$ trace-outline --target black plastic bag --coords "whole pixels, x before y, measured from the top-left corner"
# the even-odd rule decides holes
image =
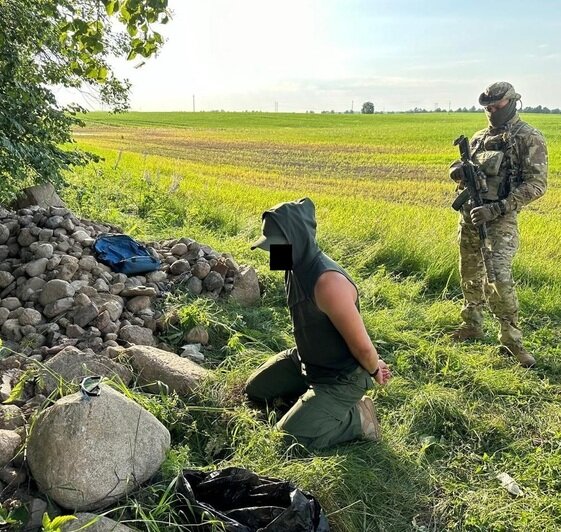
[[[329,525],[327,519],[318,502],[312,495],[297,488],[291,482],[259,476],[244,468],[232,467],[208,473],[188,469],[179,474],[176,489],[179,503],[176,509],[183,517],[186,523],[197,526],[196,530],[213,530],[212,525],[208,524],[207,528],[199,525],[213,521],[220,521],[226,532],[329,532]]]

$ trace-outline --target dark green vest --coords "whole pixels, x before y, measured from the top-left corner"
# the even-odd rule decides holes
[[[325,313],[318,309],[314,299],[314,287],[320,275],[327,271],[336,271],[342,274],[355,285],[348,273],[334,261],[319,250],[312,260],[307,262],[305,268],[296,268],[292,271],[286,273],[285,282],[288,303],[292,320],[297,349],[309,382],[334,382],[339,374],[347,374],[356,369],[359,365],[343,338]],[[356,306],[359,308],[358,297]]]

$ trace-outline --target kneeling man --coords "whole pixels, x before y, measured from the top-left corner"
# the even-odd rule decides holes
[[[262,236],[252,245],[252,249],[259,248],[271,252],[271,268],[285,269],[285,288],[294,330],[296,346],[272,357],[251,376],[246,385],[246,394],[254,401],[269,403],[278,398],[296,402],[277,424],[279,428],[310,449],[319,449],[362,437],[371,440],[380,439],[380,430],[372,400],[364,393],[373,387],[373,379],[379,384],[384,385],[391,377],[390,369],[380,358],[368,335],[359,312],[359,300],[356,286],[347,272],[320,250],[315,238],[316,228],[315,207],[311,199],[305,198],[297,201],[281,203],[263,213]]]

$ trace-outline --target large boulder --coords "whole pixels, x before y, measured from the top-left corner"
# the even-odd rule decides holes
[[[16,207],[21,208],[37,205],[44,208],[52,206],[57,207],[65,207],[64,203],[58,195],[52,184],[48,183],[34,186],[27,188],[22,191],[22,196],[17,200]]]
[[[241,267],[240,270],[235,273],[234,282],[234,286],[230,296],[234,301],[243,306],[249,306],[254,305],[260,301],[260,291],[256,271],[251,267]]]
[[[139,382],[144,385],[150,385],[154,391],[158,391],[157,381],[160,381],[179,394],[188,394],[194,391],[202,379],[207,375],[208,371],[190,360],[177,355],[154,347],[137,345],[124,349],[124,355],[129,358],[135,372],[138,376]]]
[[[40,414],[33,426],[28,440],[27,457],[29,468],[41,491],[61,506],[75,511],[90,510],[105,507],[147,480],[158,470],[170,445],[170,433],[154,416],[134,402],[106,385],[101,385],[100,396],[88,397],[79,392],[65,397]]]
[[[60,383],[60,378],[67,382],[78,384],[83,377],[93,375],[104,376],[110,378],[117,377],[127,385],[132,379],[132,373],[124,366],[106,357],[90,353],[85,353],[72,346],[68,346],[46,362],[40,369],[37,381],[37,388],[40,393],[47,396],[59,387]]]

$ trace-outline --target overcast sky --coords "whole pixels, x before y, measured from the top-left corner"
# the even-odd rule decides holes
[[[416,107],[453,109],[476,104],[479,93],[492,81],[505,80],[512,82],[526,105],[561,106],[561,2],[554,0],[464,1],[418,0],[169,0],[175,17],[161,29],[167,40],[159,56],[148,60],[141,68],[133,68],[139,61],[116,63],[116,72],[132,82],[131,106],[133,110],[192,110],[194,94],[196,110],[258,110],[288,112],[359,109],[364,101],[373,101],[377,110],[404,110]]]

